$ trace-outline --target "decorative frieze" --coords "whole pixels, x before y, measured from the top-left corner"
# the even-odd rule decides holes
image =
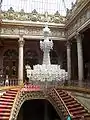
[[[24,35],[27,36],[43,36],[43,33],[42,28],[36,27],[26,27],[22,28],[24,29]],[[1,28],[1,35],[19,35],[20,29],[19,27],[5,27],[7,28],[3,27],[5,28]],[[52,29],[51,27],[51,32],[50,37],[58,37],[65,38],[65,36],[64,29]]]

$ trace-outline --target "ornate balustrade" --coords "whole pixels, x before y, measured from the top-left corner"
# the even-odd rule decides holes
[[[0,86],[14,86],[18,85],[18,79],[16,78],[8,78],[8,81],[6,83],[6,79],[3,75],[1,78],[0,76]]]

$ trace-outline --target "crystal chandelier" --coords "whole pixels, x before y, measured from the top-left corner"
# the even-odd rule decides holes
[[[43,63],[44,64],[40,65],[39,64],[32,67],[35,69],[31,70],[30,66],[27,65],[26,67],[27,75],[31,81],[36,81],[34,82],[38,81],[42,81],[42,82],[46,81],[50,82],[55,81],[60,81],[64,80],[63,81],[68,79],[68,73],[64,71],[66,70],[60,68],[60,65],[54,65],[50,63],[50,57],[49,53],[51,49],[52,51],[53,47],[53,41],[51,40],[49,40],[49,36],[51,32],[49,28],[48,29],[48,24],[46,23],[44,30],[43,28],[44,41],[40,41],[40,47],[43,52]]]

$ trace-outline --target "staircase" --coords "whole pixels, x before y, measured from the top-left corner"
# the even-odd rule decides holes
[[[56,108],[56,110],[58,114],[62,120],[66,120],[67,116],[68,116],[69,112],[65,105],[63,101],[60,97],[55,90],[56,89],[48,89],[47,93],[48,97],[48,99],[52,102],[50,103],[54,103],[53,104]]]
[[[20,88],[14,88],[16,89],[11,89],[6,91],[0,98],[0,120],[9,120],[10,115],[13,104],[16,96],[19,89]]]
[[[57,89],[55,89],[56,92],[60,97],[63,101],[66,107],[66,109],[67,107],[69,112],[72,116],[72,120],[90,120],[90,114],[87,109],[83,108],[85,107],[83,106],[78,102],[80,101],[78,101],[68,92],[63,90]]]

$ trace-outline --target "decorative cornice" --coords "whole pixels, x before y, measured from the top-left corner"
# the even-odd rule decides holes
[[[1,15],[2,19],[7,20],[12,20],[16,21],[14,20],[21,21],[26,21],[41,22],[46,22],[48,20],[49,23],[55,23],[62,24],[60,23],[64,24],[65,22],[65,17],[60,15],[58,11],[54,14],[56,15],[49,15],[49,13],[46,19],[46,14],[42,14],[38,13],[35,9],[30,13],[25,13],[24,10],[22,10],[19,12],[15,12],[13,8],[11,6],[9,10],[8,8],[8,11],[2,11]]]
[[[67,28],[68,39],[71,39],[74,35],[75,37],[76,31],[81,32],[87,29],[84,28],[88,28],[86,27],[90,26],[90,6],[89,6],[83,10],[81,15],[81,13],[80,13],[76,21],[75,19],[72,23],[71,22]]]
[[[73,5],[71,10],[68,10],[66,18],[66,26],[67,26],[72,23],[73,20],[77,18],[77,16],[81,13],[79,12],[83,11],[83,8],[84,10],[86,6],[90,4],[90,0],[78,0],[80,1],[76,2],[74,6]]]

